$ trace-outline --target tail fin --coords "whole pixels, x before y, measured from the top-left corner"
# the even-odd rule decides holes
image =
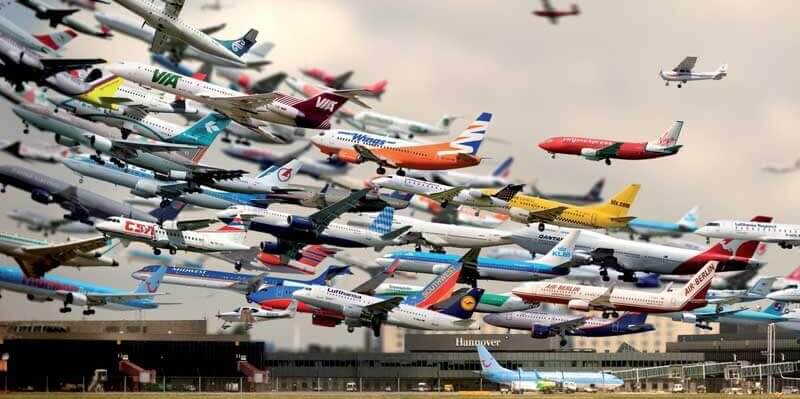
[[[294,107],[301,112],[313,127],[322,128],[327,128],[329,125],[329,118],[350,99],[335,93],[336,92],[326,91],[298,103]]]
[[[718,263],[717,261],[710,261],[702,268],[693,276],[692,276],[684,287],[683,294],[684,298],[687,298],[691,300],[705,300],[707,292],[711,285]]]
[[[439,313],[466,320],[472,317],[472,315],[484,292],[484,289],[480,288],[472,288],[457,302],[446,308],[439,310]]]
[[[82,100],[98,106],[113,109],[118,109],[120,105],[108,99],[113,99],[118,97],[116,94],[119,88],[125,81],[120,77],[111,75],[107,77],[99,79],[92,84],[91,89],[77,97]]]
[[[394,208],[387,206],[382,210],[368,226],[368,230],[382,235],[391,232],[394,216]]]
[[[473,155],[477,155],[479,149],[485,136],[492,117],[492,113],[483,112],[457,137],[449,143],[450,147],[455,151],[440,151],[439,155],[457,154],[461,153]]]
[[[364,88],[370,91],[379,96],[384,93],[388,84],[388,80],[380,80],[380,81],[367,85]]]
[[[305,265],[315,267],[321,263],[328,257],[338,252],[334,249],[330,248],[320,245],[310,245],[303,249],[301,253],[301,257],[298,262]]]
[[[166,206],[154,208],[149,214],[151,216],[155,218],[160,222],[175,220],[179,214],[184,208],[186,206],[186,202],[171,200]]]
[[[258,31],[254,29],[250,29],[244,36],[238,39],[234,40],[224,40],[214,39],[236,55],[240,57],[247,53],[250,49],[256,42]]]
[[[310,280],[306,281],[307,284],[312,285],[327,285],[336,277],[347,274],[352,274],[349,266],[330,266],[318,276]]]
[[[559,267],[571,262],[573,255],[576,242],[580,235],[581,230],[577,229],[572,231],[557,244],[544,256],[535,262],[555,267]]]
[[[699,209],[696,205],[688,211],[682,218],[677,221],[677,225],[684,230],[693,231],[697,229],[697,214]]]
[[[155,272],[150,275],[150,277],[140,283],[135,290],[134,293],[155,293],[158,289],[163,278],[167,271],[168,267],[162,264]]]
[[[21,151],[22,142],[20,141],[16,141],[3,148],[2,147],[2,151],[7,153],[19,159],[23,159],[23,157]]]
[[[252,46],[247,55],[247,58],[259,59],[263,59],[274,47],[276,43],[270,42],[264,42],[256,45]]]
[[[620,330],[623,331],[630,326],[645,324],[648,315],[647,313],[629,312],[624,312],[614,323],[623,328]]]
[[[212,112],[201,119],[168,141],[177,144],[196,145],[198,146],[209,147],[220,133],[225,130],[231,121],[228,117],[218,113]]]
[[[772,315],[779,316],[783,316],[786,312],[786,304],[783,302],[774,302],[763,309],[762,312]]]
[[[605,182],[605,178],[601,178],[594,184],[586,195],[586,199],[600,201],[602,197],[601,197]]]
[[[330,87],[338,89],[343,88],[344,86],[351,77],[353,73],[353,71],[347,71],[337,76],[336,76],[334,80],[331,82]]]
[[[517,194],[523,190],[524,186],[523,184],[509,184],[499,190],[491,196],[507,202],[509,202]]]
[[[256,82],[252,85],[250,89],[252,93],[257,94],[269,93],[275,91],[282,82],[286,79],[288,75],[283,72],[279,72],[274,74],[260,80]]]
[[[286,311],[289,315],[294,316],[297,312],[298,305],[298,301],[296,299],[292,299],[292,300],[289,304],[286,309]]]
[[[232,235],[231,240],[238,243],[243,243],[245,239],[247,231],[246,227],[242,220],[241,216],[237,214],[231,221],[223,226],[216,230],[217,233],[223,233]]]
[[[449,266],[445,271],[438,275],[426,286],[419,292],[407,298],[403,303],[426,309],[432,305],[438,303],[451,295],[455,286],[459,279],[462,267],[462,263],[457,263]]]
[[[295,159],[279,167],[274,167],[261,172],[258,176],[258,181],[263,182],[266,186],[284,189],[288,188],[291,180],[298,173],[302,166],[303,162],[299,159]]]
[[[640,188],[640,184],[631,184],[622,191],[613,196],[608,202],[601,204],[589,206],[588,208],[611,215],[615,217],[626,217],[631,206],[635,200]]]
[[[63,24],[63,20],[68,16],[73,14],[79,11],[79,9],[51,9],[47,8],[44,12],[37,12],[36,17],[40,19],[45,19],[49,20],[49,26],[52,28],[56,28],[59,24]]]
[[[747,258],[753,258],[760,245],[760,241],[746,241],[730,239],[724,239],[706,250],[705,253],[710,253]],[[772,221],[772,217],[764,216],[756,216],[750,220],[754,222],[768,223]]]
[[[497,167],[491,174],[492,177],[506,178],[510,175],[511,167],[513,163],[514,159],[513,157],[507,157],[504,161],[500,163]]]
[[[787,274],[788,275],[784,278],[791,280],[796,280],[800,281],[800,266],[797,266],[791,273]]]
[[[34,35],[35,38],[41,43],[54,51],[58,52],[69,42],[76,37],[77,37],[77,33],[70,29],[68,29],[63,31],[46,34]]]
[[[506,372],[511,370],[502,367],[485,347],[484,345],[477,345],[476,348],[479,356],[481,369],[481,374],[491,374],[499,372]]]
[[[749,294],[761,297],[765,297],[771,292],[773,284],[777,279],[777,277],[767,277],[758,279],[756,282],[751,288],[747,290],[747,294]]]
[[[445,115],[440,118],[440,119],[437,124],[437,127],[441,129],[449,130],[450,126],[451,126],[453,121],[459,117],[455,116]]]
[[[684,123],[683,121],[675,121],[669,130],[666,131],[654,144],[665,147],[672,147],[676,145],[681,131]]]

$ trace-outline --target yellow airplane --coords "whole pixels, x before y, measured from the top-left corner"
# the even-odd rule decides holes
[[[608,202],[594,205],[576,206],[559,202],[522,194],[518,194],[512,198],[504,208],[492,209],[500,212],[508,214],[512,220],[527,224],[539,222],[539,230],[543,231],[545,227],[544,223],[549,223],[567,227],[592,228],[602,228],[606,229],[626,227],[630,221],[637,217],[626,216],[640,189],[640,184],[631,184],[622,191],[613,196]],[[482,189],[482,191],[490,195],[495,193],[498,189]]]

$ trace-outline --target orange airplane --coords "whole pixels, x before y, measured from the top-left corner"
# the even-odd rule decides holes
[[[377,173],[382,175],[386,172],[385,167],[397,168],[397,176],[405,176],[404,168],[427,170],[441,170],[462,168],[477,165],[481,160],[477,153],[486,133],[492,114],[484,112],[463,131],[455,140],[438,143],[421,143],[390,138],[384,136],[340,129],[331,129],[311,138],[311,142],[323,153],[341,161],[352,163],[374,162],[378,164]]]

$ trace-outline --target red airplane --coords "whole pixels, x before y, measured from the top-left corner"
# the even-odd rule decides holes
[[[551,5],[549,0],[542,0],[542,5],[544,9],[542,10],[533,11],[533,14],[541,17],[545,17],[549,19],[552,24],[557,24],[559,18],[566,16],[580,15],[580,11],[576,3],[572,5],[570,10],[557,10]]]
[[[335,75],[321,68],[315,68],[301,69],[302,73],[307,76],[320,81],[327,86],[338,90],[351,89],[363,89],[367,90],[373,94],[375,98],[379,98],[385,92],[388,81],[382,80],[371,84],[361,85],[349,83],[350,78],[354,71],[348,71],[338,76]]]
[[[593,161],[605,160],[606,165],[611,165],[611,159],[639,160],[662,157],[676,154],[683,145],[676,144],[683,125],[683,121],[676,121],[669,130],[664,133],[656,142],[625,142],[579,137],[555,137],[549,138],[538,144],[540,148],[550,153],[554,159],[557,154],[577,155]]]

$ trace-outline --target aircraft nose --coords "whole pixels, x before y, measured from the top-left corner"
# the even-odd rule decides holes
[[[496,324],[500,321],[500,317],[499,314],[487,314],[487,315],[483,317],[483,321],[486,323],[497,326],[499,324]]]
[[[374,185],[381,186],[391,181],[391,177],[383,176],[374,177],[371,181]]]
[[[538,145],[541,149],[545,150],[549,150],[552,149],[552,141],[551,139],[547,139],[538,143]]]
[[[115,75],[124,77],[130,68],[123,62],[118,62],[116,63],[112,63],[105,66],[105,69]]]

